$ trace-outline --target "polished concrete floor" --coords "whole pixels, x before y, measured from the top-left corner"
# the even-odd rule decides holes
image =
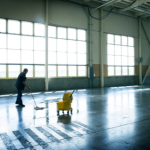
[[[44,149],[51,150],[128,150],[150,150],[150,86],[129,86],[127,87],[120,87],[104,88],[90,89],[76,90],[73,96],[74,99],[72,104],[73,110],[73,114],[69,114],[60,112],[60,116],[57,116],[56,107],[56,100],[61,101],[62,96],[65,91],[56,91],[33,93],[38,106],[41,107],[45,107],[45,101],[49,101],[49,107],[43,110],[34,111],[34,104],[31,95],[28,93],[24,93],[23,98],[23,102],[27,106],[23,108],[16,105],[15,106],[16,94],[0,95],[0,150],[21,150],[19,149],[28,150],[39,150]]]

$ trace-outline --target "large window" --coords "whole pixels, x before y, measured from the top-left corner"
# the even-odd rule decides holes
[[[45,25],[43,24],[28,22],[24,21],[0,19],[0,74],[0,78],[16,78],[21,71],[25,68],[28,68],[29,72],[28,71],[27,77],[45,77]],[[48,73],[49,77],[69,77],[86,76],[87,53],[86,46],[86,31],[72,28],[57,27],[53,26],[48,26]]]
[[[109,34],[107,36],[107,58],[108,72],[108,76],[114,76],[129,75],[133,75],[135,74],[134,67],[134,38],[125,36],[122,36]]]

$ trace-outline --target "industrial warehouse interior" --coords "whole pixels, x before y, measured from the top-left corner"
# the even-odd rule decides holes
[[[150,0],[0,0],[0,150],[103,150],[150,150]]]

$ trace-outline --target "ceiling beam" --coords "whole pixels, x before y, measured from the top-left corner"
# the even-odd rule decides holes
[[[139,6],[147,2],[150,2],[150,0],[137,0],[136,2],[129,7],[125,9],[122,10],[125,11],[126,11]]]

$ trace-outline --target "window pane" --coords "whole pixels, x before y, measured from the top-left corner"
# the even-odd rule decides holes
[[[132,37],[128,37],[128,45],[130,46],[134,46],[134,39]]]
[[[20,63],[20,50],[8,50],[8,63]]]
[[[9,20],[8,21],[8,33],[11,33],[20,34],[20,22],[19,21]]]
[[[86,42],[82,42],[78,41],[78,53],[86,53]]]
[[[115,56],[115,65],[121,65],[121,56]]]
[[[78,76],[86,76],[86,66],[78,66]]]
[[[56,37],[56,27],[52,26],[48,26],[48,37]]]
[[[129,75],[134,75],[134,67],[129,67]]]
[[[21,58],[22,64],[33,64],[33,51],[26,50],[22,50],[22,57]]]
[[[35,77],[45,77],[45,66],[35,66]]]
[[[127,45],[127,37],[126,36],[122,36],[122,45]]]
[[[108,43],[107,48],[107,54],[114,55],[114,45],[109,45]]]
[[[56,64],[56,52],[49,52],[48,55],[48,63],[51,64]]]
[[[78,54],[78,64],[85,65],[86,65],[86,54]]]
[[[114,74],[114,67],[108,67],[108,74],[109,76],[113,76]]]
[[[78,30],[78,40],[80,40],[85,41],[86,39],[86,31],[84,30]]]
[[[11,49],[20,49],[20,36],[18,35],[8,35],[8,48]]]
[[[45,38],[41,37],[34,37],[34,50],[45,50]]]
[[[6,32],[6,20],[4,19],[0,19],[0,32]]]
[[[110,65],[114,65],[114,56],[108,55],[107,64]]]
[[[34,63],[37,64],[45,64],[45,52],[41,51],[34,51]]]
[[[74,29],[68,28],[68,39],[72,39],[76,40],[76,29]]]
[[[6,78],[6,65],[0,65],[0,78]]]
[[[58,66],[58,76],[67,76],[67,70],[66,66]]]
[[[128,47],[128,56],[134,56],[134,47]]]
[[[121,55],[121,46],[115,45],[115,55]]]
[[[59,52],[57,54],[57,64],[67,64],[67,53]]]
[[[115,75],[121,75],[121,67],[115,67]]]
[[[7,63],[6,60],[6,49],[0,49],[0,63]]]
[[[52,39],[50,37],[48,40],[48,50],[51,51],[56,51],[56,39]]]
[[[107,40],[109,44],[114,44],[114,35],[108,34],[107,36]]]
[[[20,65],[9,65],[8,68],[8,76],[11,77],[16,77],[17,78],[20,73]]]
[[[57,51],[61,51],[66,52],[67,50],[67,41],[65,40],[58,39],[57,42]]]
[[[66,39],[66,28],[64,28],[58,27],[58,38],[62,38]]]
[[[34,28],[35,34],[34,32],[35,36],[45,36],[45,25],[36,23],[34,24]]]
[[[27,50],[33,50],[33,37],[27,36],[22,36],[22,42],[21,40],[22,45],[22,49]]]
[[[51,77],[56,77],[56,66],[48,66],[48,76]]]
[[[115,35],[115,44],[116,44],[120,45],[121,43],[121,37],[117,35]]]
[[[126,46],[122,46],[122,55],[127,56],[128,51],[128,47]]]
[[[76,41],[74,41],[68,40],[68,52],[76,52],[77,51],[76,48]]]
[[[76,76],[76,66],[69,66],[68,68],[69,70],[68,69],[69,76]]]
[[[127,61],[127,57],[126,56],[122,56],[122,64],[123,66],[127,66],[128,65]]]
[[[22,25],[22,34],[29,35],[33,35],[33,23],[28,22],[24,22],[23,20]]]
[[[77,64],[77,62],[76,53],[68,53],[68,64]]]
[[[129,66],[134,66],[134,57],[128,57],[129,61],[128,59],[129,63]]]
[[[6,34],[0,34],[0,48],[6,48]]]
[[[122,67],[122,75],[128,75],[127,67]]]
[[[33,66],[31,65],[22,65],[22,72],[26,67],[28,70],[28,74],[27,72],[26,77],[33,77]]]

